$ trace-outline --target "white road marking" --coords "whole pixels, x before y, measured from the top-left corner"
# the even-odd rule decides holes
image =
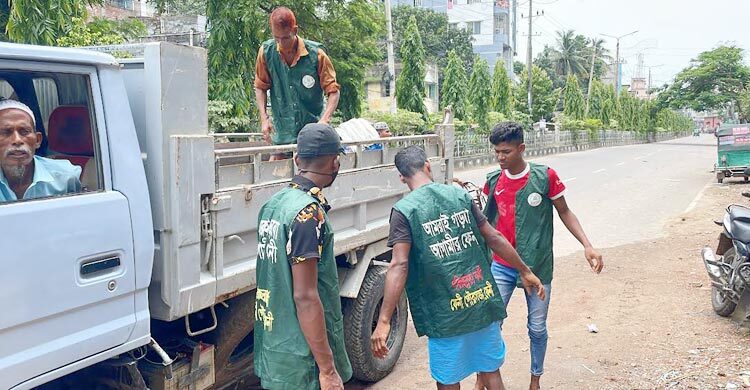
[[[684,212],[684,213],[688,213],[694,209],[697,205],[700,200],[704,195],[706,190],[711,184],[711,182],[709,182],[709,183],[705,185],[697,195],[695,198],[689,205]]]
[[[616,166],[620,166],[625,165],[625,162],[621,162],[616,165]]]
[[[594,174],[599,173],[606,171],[606,169],[600,169],[598,170],[593,172]]]
[[[647,156],[640,156],[633,158],[633,160],[639,160],[644,158]]]
[[[566,183],[574,181],[578,179],[575,177],[567,179],[566,179],[561,182]]]

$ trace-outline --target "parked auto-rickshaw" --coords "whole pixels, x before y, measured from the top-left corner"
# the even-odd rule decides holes
[[[750,166],[750,124],[725,124],[718,128],[715,134],[717,138],[717,162],[715,165],[715,171],[718,183],[722,183],[724,178],[733,177],[744,177],[746,181],[749,179],[747,170]]]

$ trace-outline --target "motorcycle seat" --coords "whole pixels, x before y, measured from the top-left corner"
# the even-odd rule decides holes
[[[750,209],[737,205],[733,205],[728,209],[730,220],[731,234],[733,238],[743,243],[748,244],[750,243]]]

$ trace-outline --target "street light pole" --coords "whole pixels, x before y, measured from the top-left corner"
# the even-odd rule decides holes
[[[533,116],[532,93],[532,63],[533,59],[532,52],[532,30],[533,26],[532,7],[532,0],[529,0],[529,31],[527,53],[528,80],[527,97],[529,114],[532,118],[532,122],[534,120]]]
[[[385,0],[385,13],[387,25],[387,60],[390,97],[390,113],[397,113],[397,106],[395,96],[395,68],[394,45],[392,19],[391,4],[391,0]]]
[[[616,92],[616,96],[620,97],[619,96],[621,85],[621,79],[620,81],[621,76],[620,45],[620,39],[634,34],[638,32],[637,30],[630,33],[619,36],[615,36],[604,34],[599,34],[601,35],[612,38],[616,40],[616,76],[615,80]]]

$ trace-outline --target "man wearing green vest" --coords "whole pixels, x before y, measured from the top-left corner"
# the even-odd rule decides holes
[[[514,122],[502,122],[494,128],[489,138],[494,147],[500,169],[488,174],[484,190],[488,197],[485,215],[496,228],[513,246],[521,257],[541,280],[549,297],[553,275],[553,205],[566,227],[584,247],[585,257],[593,271],[598,274],[603,268],[602,256],[593,248],[574,213],[569,209],[564,196],[565,187],[554,170],[545,166],[526,162],[523,156],[525,150],[523,126]],[[539,299],[532,295],[527,295],[528,319],[527,326],[530,339],[531,371],[530,390],[539,389],[548,339],[546,321],[550,300]],[[518,269],[501,254],[495,254],[491,269],[503,300],[507,305],[518,282]]]
[[[333,184],[339,169],[338,153],[342,151],[339,136],[328,124],[308,124],[300,131],[295,161],[301,173],[293,178],[290,185],[269,199],[260,210],[258,219],[257,280],[254,332],[254,367],[263,388],[271,390],[339,390],[352,377],[352,369],[344,345],[342,314],[336,263],[333,251],[333,231],[326,214],[329,206],[320,190]]]
[[[395,163],[403,181],[412,191],[394,206],[391,214],[389,242],[393,253],[385,284],[385,294],[377,326],[370,340],[374,355],[383,359],[388,353],[387,343],[392,315],[405,286],[409,301],[409,306],[418,336],[427,335],[430,369],[439,389],[459,389],[461,380],[477,371],[489,390],[498,390],[504,388],[499,370],[504,361],[505,347],[500,331],[499,323],[505,316],[505,307],[492,277],[488,247],[510,261],[520,272],[521,281],[528,292],[544,300],[545,292],[540,281],[521,260],[507,241],[489,224],[466,191],[458,188],[433,182],[430,164],[424,151],[415,145],[398,152]]]
[[[328,123],[337,108],[340,96],[335,69],[320,43],[302,39],[297,34],[298,30],[296,18],[293,12],[285,7],[277,7],[272,11],[269,21],[273,39],[264,42],[259,50],[256,62],[256,76],[254,82],[257,106],[260,114],[262,131],[265,141],[276,145],[295,144],[301,127],[309,123]],[[273,125],[269,119],[266,107],[268,90],[270,90],[271,106],[273,114]],[[270,156],[273,161],[290,157],[283,153]],[[328,96],[328,102],[324,112],[324,95]]]

